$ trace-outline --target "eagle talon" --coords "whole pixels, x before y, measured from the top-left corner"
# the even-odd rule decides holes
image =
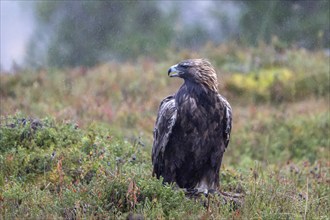
[[[185,189],[183,190],[187,193],[186,194],[196,195],[194,194],[198,193],[198,190],[196,189]]]
[[[210,189],[209,188],[208,193],[213,194],[214,194],[218,191],[214,189]]]
[[[198,188],[198,192],[201,193],[203,193],[206,197],[208,194],[208,189],[202,188]]]

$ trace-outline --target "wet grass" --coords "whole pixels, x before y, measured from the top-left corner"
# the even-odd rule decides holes
[[[278,52],[273,47],[243,48],[228,44],[217,47],[207,46],[198,53],[182,51],[161,62],[143,58],[133,63],[108,63],[89,69],[81,68],[62,70],[46,69],[35,71],[24,71],[13,75],[1,74],[0,79],[1,110],[0,129],[0,211],[2,219],[51,219],[55,218],[76,219],[123,219],[127,218],[166,219],[327,219],[329,215],[329,173],[329,128],[330,124],[329,105],[329,69],[328,58],[320,52],[310,52],[295,49]],[[219,71],[220,90],[232,103],[234,114],[232,138],[221,169],[221,191],[242,194],[245,198],[240,208],[224,202],[222,198],[215,195],[209,198],[209,207],[205,207],[203,200],[187,199],[184,192],[151,177],[151,157],[152,131],[159,103],[162,98],[176,91],[182,81],[167,78],[167,67],[188,56],[208,57]]]

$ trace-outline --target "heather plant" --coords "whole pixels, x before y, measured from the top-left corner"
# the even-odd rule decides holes
[[[208,45],[199,52],[183,51],[169,55],[167,61],[158,62],[141,57],[134,63],[119,63],[113,62],[89,68],[27,70],[10,75],[0,74],[1,117],[0,124],[0,218],[5,219],[77,219],[81,218],[94,219],[134,218],[160,219],[327,219],[329,212],[329,125],[329,70],[328,57],[321,52],[292,49],[278,51],[272,46],[261,45],[257,48],[242,48],[232,44],[216,46]],[[220,175],[220,195],[202,196],[198,198],[187,197],[184,191],[171,184],[166,184],[152,176],[151,153],[153,127],[160,100],[177,90],[182,81],[167,78],[167,69],[175,62],[188,57],[208,57],[218,70],[220,92],[228,98],[233,108],[233,129],[230,143],[225,153]]]

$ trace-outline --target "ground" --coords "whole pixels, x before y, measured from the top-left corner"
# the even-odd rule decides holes
[[[197,53],[185,51],[172,56],[161,62],[143,58],[133,63],[115,63],[101,64],[93,68],[57,69],[45,69],[25,71],[10,75],[0,74],[1,115],[0,136],[0,208],[1,218],[110,218],[124,219],[128,216],[149,219],[288,219],[327,219],[329,215],[329,167],[329,129],[330,125],[329,104],[329,58],[321,52],[311,52],[293,49],[278,54],[272,47],[243,48],[233,45],[222,45],[218,47],[206,47]],[[178,89],[182,81],[167,78],[167,68],[188,56],[208,57],[219,72],[219,90],[232,104],[234,116],[231,141],[225,154],[220,176],[222,193],[243,195],[241,206],[234,206],[231,202],[224,203],[222,196],[214,195],[208,198],[193,199],[186,197],[184,192],[151,176],[151,157],[152,131],[160,101]]]

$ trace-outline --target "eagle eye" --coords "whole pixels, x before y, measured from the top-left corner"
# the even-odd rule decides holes
[[[184,68],[188,68],[190,65],[190,63],[186,62],[182,63],[181,63],[178,65]]]

